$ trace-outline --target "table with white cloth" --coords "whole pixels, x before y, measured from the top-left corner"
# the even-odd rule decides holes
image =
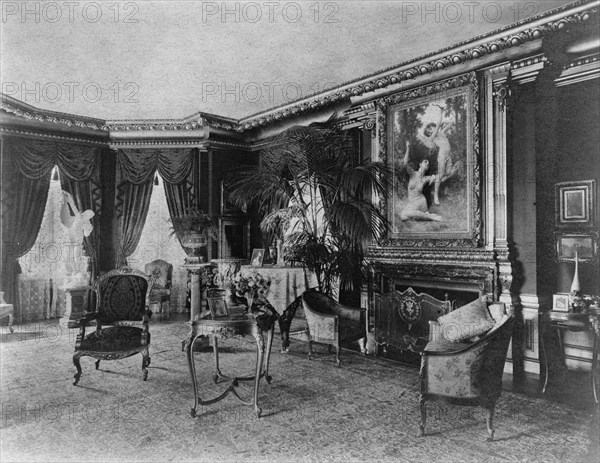
[[[274,308],[277,312],[282,342],[282,352],[287,352],[289,344],[289,338],[290,326],[294,317],[303,317],[303,312],[301,308],[301,302],[299,298],[306,289],[317,287],[317,280],[315,274],[306,270],[301,267],[287,267],[271,265],[261,266],[242,265],[240,271],[241,276],[247,277],[258,274],[270,281],[269,289],[266,297],[268,301]]]

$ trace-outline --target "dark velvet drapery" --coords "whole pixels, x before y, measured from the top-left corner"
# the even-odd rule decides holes
[[[193,184],[192,177],[193,149],[119,149],[117,155],[117,183],[116,208],[119,219],[121,236],[117,260],[118,266],[127,265],[127,257],[132,255],[138,245],[148,212],[153,185],[154,176],[157,171],[163,178],[169,211],[171,218],[186,209],[193,201]]]
[[[99,215],[101,211],[101,195],[99,177],[99,157],[101,148],[91,146],[63,143],[54,141],[13,138],[7,138],[2,141],[2,289],[6,294],[5,299],[15,306],[15,313],[20,320],[20,310],[18,292],[18,276],[20,272],[18,258],[29,252],[35,242],[41,226],[47,199],[52,168],[57,165],[61,176],[63,189],[71,193],[79,210],[91,209],[95,214],[92,220],[93,232],[83,240],[84,249],[90,260],[90,279],[96,278],[97,268]]]

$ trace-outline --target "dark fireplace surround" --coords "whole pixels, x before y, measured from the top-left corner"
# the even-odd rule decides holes
[[[498,300],[501,292],[498,264],[493,253],[484,251],[457,254],[455,249],[446,253],[442,251],[432,259],[426,258],[432,256],[421,256],[417,259],[413,258],[371,258],[370,282],[368,294],[370,313],[374,316],[370,321],[370,328],[374,329],[376,339],[380,344],[379,354],[391,358],[409,361],[415,354],[393,348],[402,344],[402,340],[396,339],[404,334],[397,327],[384,325],[398,318],[388,315],[384,311],[393,311],[394,307],[386,307],[380,303],[380,297],[393,291],[404,291],[410,287],[417,293],[424,293],[442,301],[451,301],[452,310],[483,296],[490,302]]]

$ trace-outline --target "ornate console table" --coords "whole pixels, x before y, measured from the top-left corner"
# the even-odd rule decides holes
[[[273,324],[265,326],[250,314],[236,315],[221,319],[201,319],[189,322],[190,331],[184,342],[184,349],[186,353],[194,391],[194,406],[190,411],[191,417],[196,417],[198,405],[210,405],[223,399],[231,392],[246,405],[253,406],[257,417],[261,417],[261,410],[258,404],[258,394],[260,379],[264,376],[269,384],[272,378],[268,372],[270,354],[273,336]],[[229,377],[220,372],[218,350],[218,337],[224,339],[249,335],[255,338],[257,345],[257,354],[255,376],[235,377]],[[212,337],[214,360],[213,381],[217,384],[220,380],[230,381],[225,391],[215,398],[203,400],[199,397],[198,392],[196,372],[194,357],[194,345],[197,340]],[[240,381],[254,381],[253,399],[249,401],[244,400],[236,391]],[[268,333],[265,344],[264,333]]]
[[[592,355],[591,378],[591,384],[595,402],[598,404],[600,400],[600,380],[597,368],[600,340],[600,333],[598,316],[590,316],[586,314],[579,314],[567,312],[551,311],[541,315],[541,322],[548,328],[557,330],[560,348],[560,351],[564,353],[564,348],[562,338],[562,331],[582,332],[591,331],[594,337]],[[544,336],[540,335],[540,342],[542,350],[545,373],[542,390],[545,394],[549,379],[548,356],[546,347],[544,343]]]

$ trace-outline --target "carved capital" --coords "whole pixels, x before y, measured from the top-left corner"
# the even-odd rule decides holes
[[[376,137],[376,129],[375,131],[376,125],[376,120],[374,117],[372,118],[367,119],[363,122],[362,129],[369,131],[371,133],[371,137],[374,138]]]
[[[501,112],[505,112],[507,106],[512,95],[512,91],[508,82],[504,82],[499,84],[495,84],[493,87],[493,95],[496,106]]]

